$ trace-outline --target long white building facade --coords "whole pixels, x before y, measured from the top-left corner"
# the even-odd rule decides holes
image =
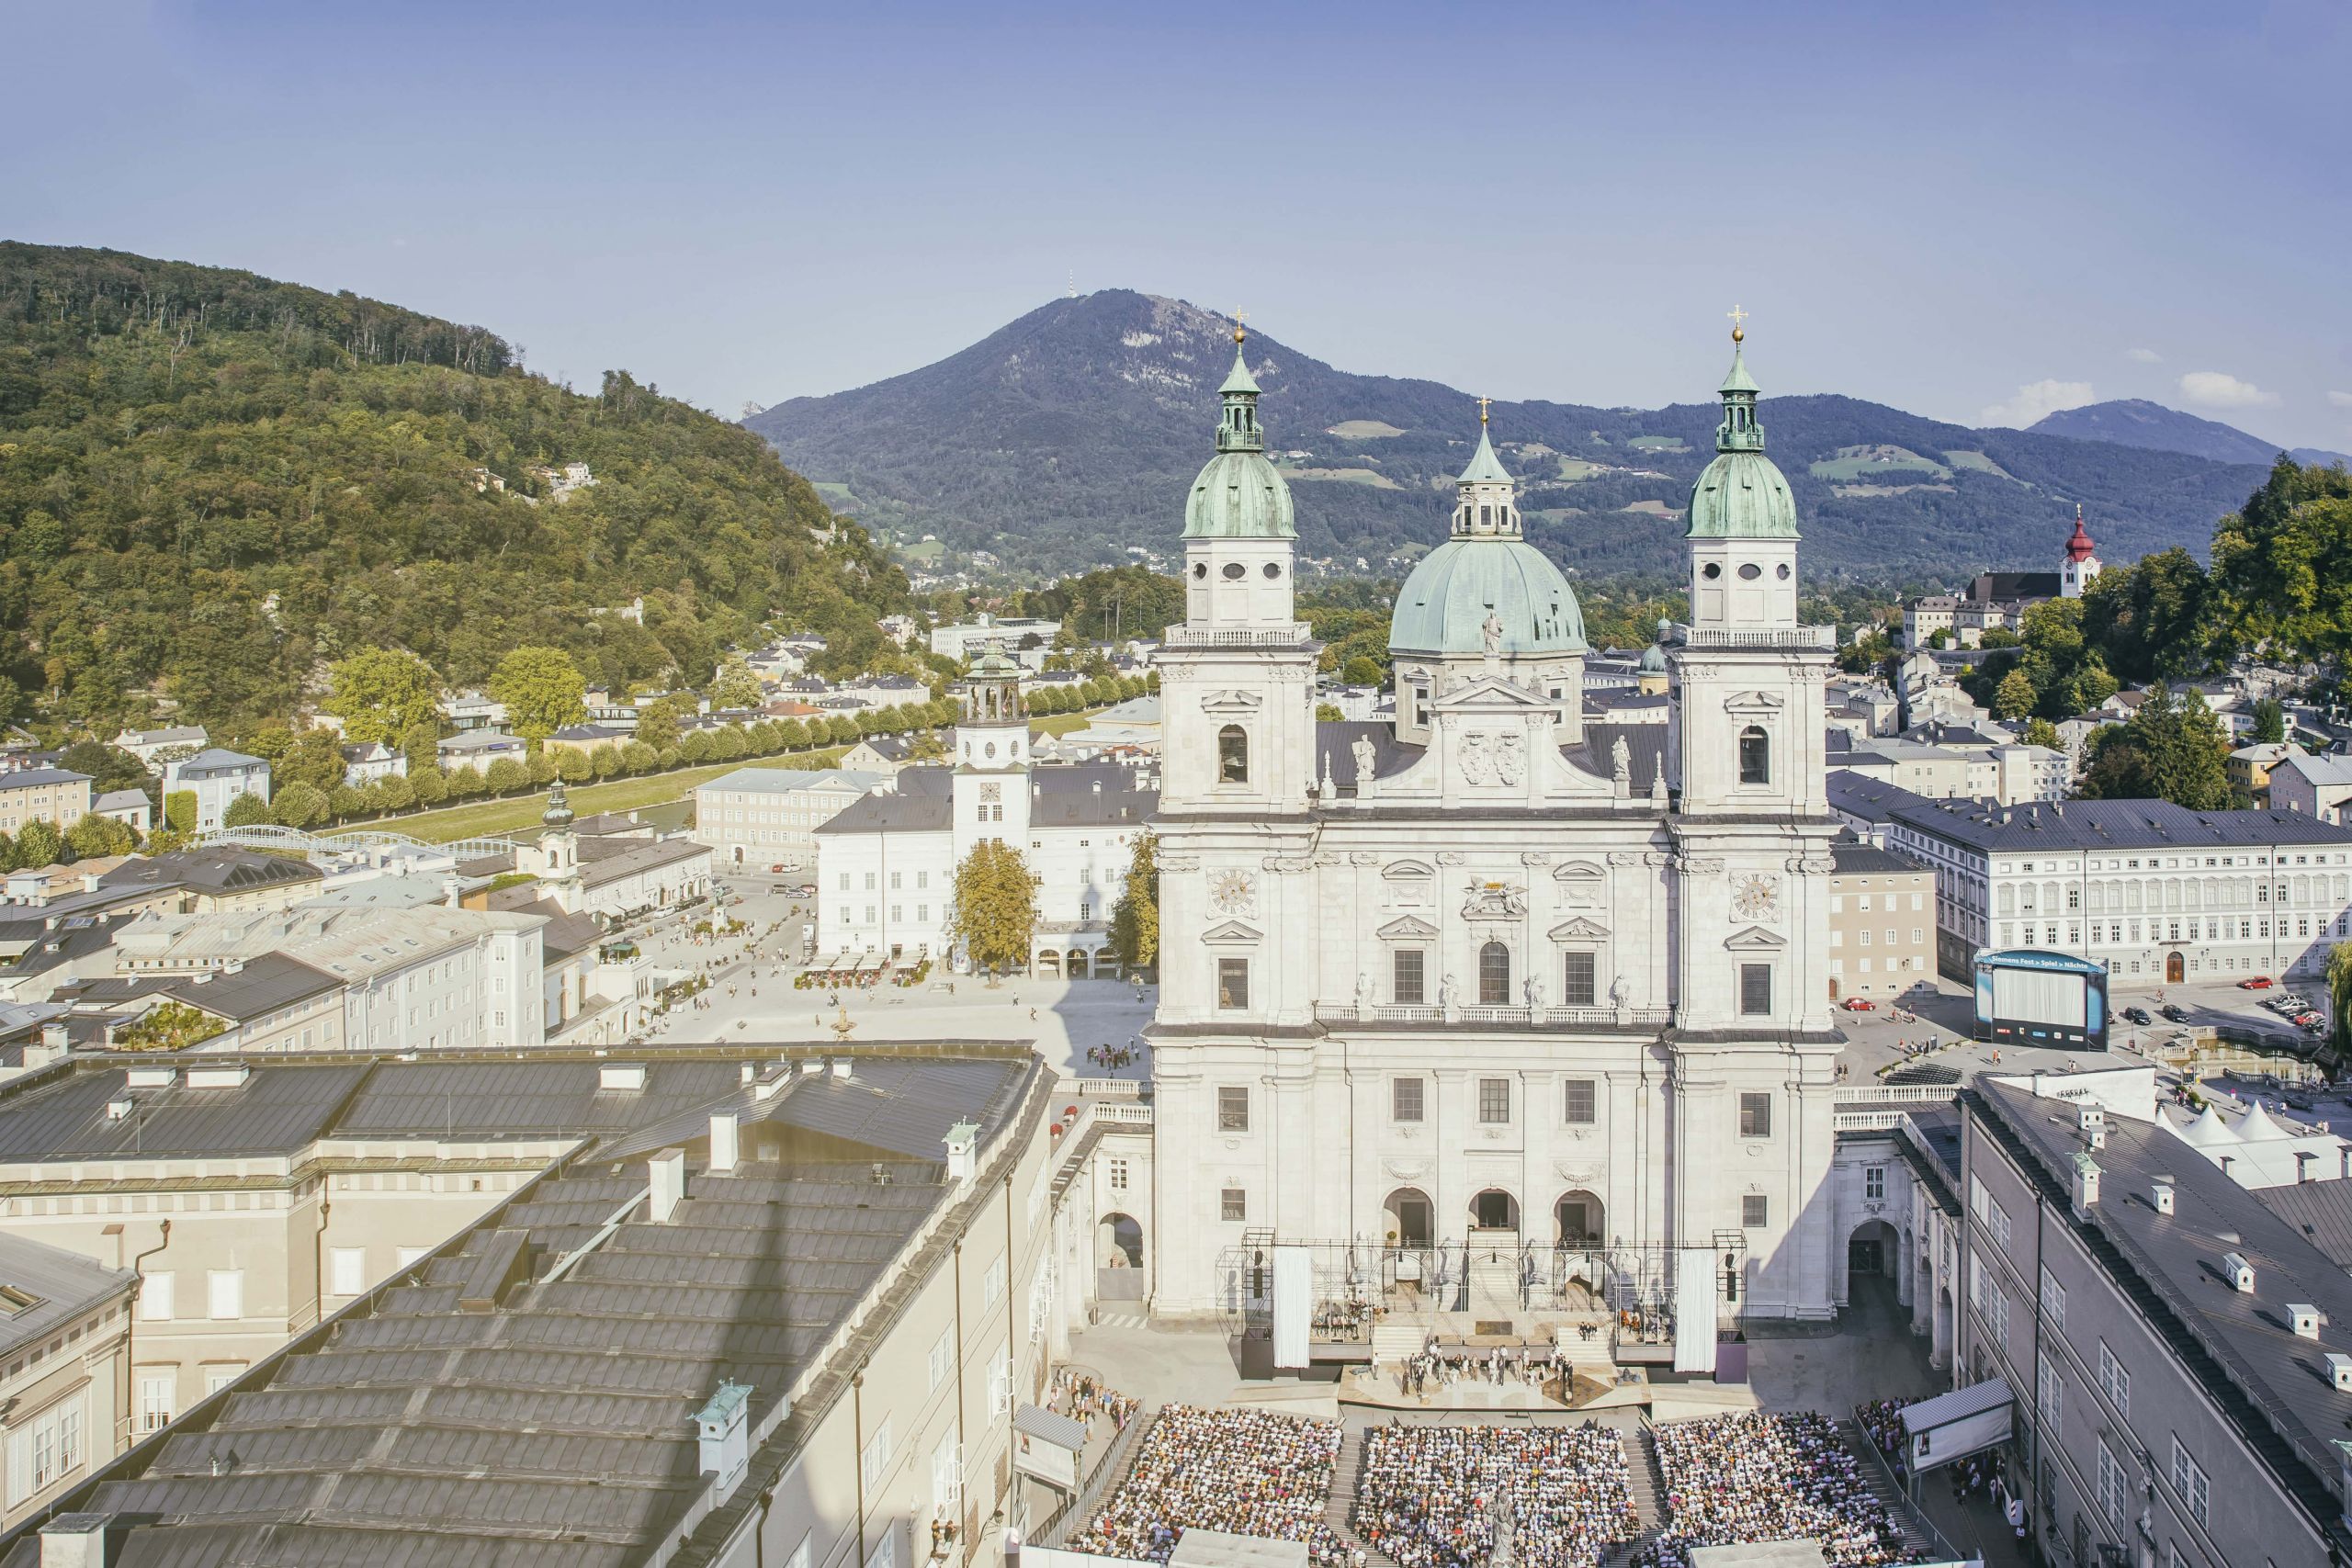
[[[1246,1313],[1263,1292],[1269,1246],[1310,1247],[1325,1296],[1369,1277],[1418,1279],[1435,1310],[1470,1306],[1473,1285],[1534,1308],[1551,1298],[1656,1303],[1688,1268],[1707,1269],[1713,1301],[1752,1316],[1826,1317],[1842,1280],[1826,1200],[1838,1031],[1826,997],[1831,817],[1825,800],[1824,708],[1833,631],[1797,623],[1796,512],[1785,479],[1764,455],[1753,383],[1736,347],[1714,458],[1693,492],[1688,536],[1692,615],[1668,649],[1669,723],[1608,727],[1583,719],[1583,620],[1569,582],[1523,536],[1514,481],[1482,429],[1443,543],[1417,568],[1397,599],[1391,636],[1398,697],[1395,723],[1317,723],[1311,691],[1318,649],[1293,611],[1293,502],[1263,450],[1257,384],[1238,350],[1211,457],[1188,498],[1184,535],[1187,614],[1160,648],[1167,768],[1158,813],[1162,929],[1160,1006],[1150,1030],[1157,1101],[1154,1311],[1170,1315]]]

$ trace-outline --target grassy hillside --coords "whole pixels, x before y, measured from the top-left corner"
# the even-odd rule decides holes
[[[171,711],[229,736],[292,713],[319,687],[324,661],[365,645],[409,648],[453,684],[477,684],[518,643],[565,647],[593,682],[703,681],[718,649],[774,614],[835,637],[837,658],[854,662],[876,639],[875,615],[905,607],[905,579],[854,526],[839,529],[820,495],[757,437],[611,370],[595,395],[577,395],[521,369],[510,346],[490,331],[242,273],[105,252],[0,243],[0,716],[101,731]],[[586,462],[596,482],[559,500],[548,471]],[[595,613],[644,596],[643,626]]]

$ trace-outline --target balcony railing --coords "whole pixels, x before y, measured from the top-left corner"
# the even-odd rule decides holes
[[[1294,649],[1306,646],[1312,639],[1311,628],[1302,622],[1284,626],[1263,628],[1196,627],[1174,624],[1165,629],[1161,646],[1168,649]]]
[[[1336,1023],[1408,1023],[1472,1026],[1617,1027],[1629,1025],[1662,1026],[1672,1022],[1672,1009],[1662,1007],[1515,1007],[1487,1005],[1462,1005],[1451,1010],[1430,1005],[1369,1005],[1317,1003],[1314,1010],[1317,1021]]]
[[[1684,626],[1675,628],[1683,646],[1695,649],[1776,649],[1827,651],[1836,649],[1836,628],[1832,626],[1804,626],[1744,630]]]

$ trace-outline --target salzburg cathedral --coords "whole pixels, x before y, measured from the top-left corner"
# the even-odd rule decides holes
[[[1825,803],[1824,702],[1834,630],[1798,623],[1797,520],[1790,486],[1769,457],[1736,329],[1713,457],[1688,505],[1689,625],[1666,628],[1645,663],[1669,704],[1665,725],[1589,722],[1582,693],[1587,638],[1572,584],[1525,536],[1516,485],[1482,425],[1453,503],[1449,537],[1419,563],[1396,597],[1389,641],[1396,681],[1394,722],[1318,722],[1312,693],[1318,647],[1294,612],[1294,500],[1272,460],[1240,333],[1210,457],[1185,502],[1185,612],[1161,648],[1166,768],[1158,818],[1163,936],[1159,1006],[1150,1031],[1157,1105],[1155,1311],[1173,1316],[1230,1314],[1260,1298],[1271,1246],[1311,1250],[1318,1301],[1366,1285],[1414,1284],[1438,1303],[1574,1287],[1613,1308],[1666,1303],[1711,1325],[1718,1305],[1762,1317],[1828,1318],[1838,1291],[1826,1197],[1838,1033],[1828,999],[1827,889],[1836,825]]]

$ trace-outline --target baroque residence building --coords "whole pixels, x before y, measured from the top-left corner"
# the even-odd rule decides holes
[[[1398,695],[1394,724],[1317,722],[1311,691],[1318,648],[1295,613],[1293,498],[1265,453],[1257,386],[1238,347],[1211,457],[1186,502],[1184,618],[1161,646],[1166,771],[1158,814],[1163,941],[1159,1008],[1151,1028],[1157,1101],[1155,1310],[1175,1316],[1263,1311],[1271,1246],[1308,1247],[1321,1301],[1416,1280],[1434,1310],[1675,1303],[1679,1313],[1826,1318],[1843,1285],[1826,1200],[1838,1032],[1826,998],[1833,818],[1825,801],[1824,702],[1833,629],[1798,624],[1797,520],[1789,485],[1769,458],[1736,332],[1715,457],[1698,481],[1688,515],[1691,623],[1673,629],[1663,658],[1670,718],[1636,769],[1623,727],[1585,726],[1583,618],[1569,581],[1524,536],[1515,485],[1482,427],[1443,542],[1417,567],[1396,599],[1391,638]]]

